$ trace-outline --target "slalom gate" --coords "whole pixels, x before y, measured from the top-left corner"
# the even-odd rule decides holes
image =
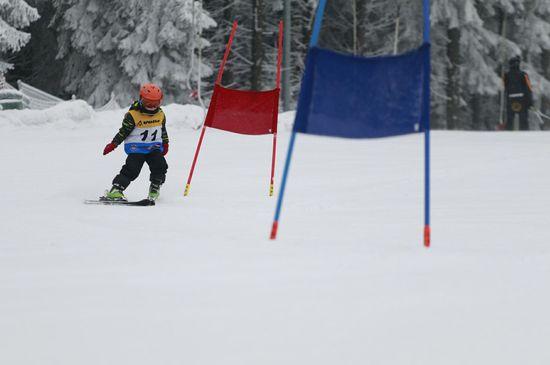
[[[240,134],[255,135],[273,134],[273,138],[269,195],[273,196],[274,186],[274,178],[276,155],[277,131],[281,74],[283,31],[283,22],[279,21],[278,51],[277,62],[276,89],[261,91],[229,89],[221,85],[224,69],[228,59],[233,41],[238,25],[236,20],[233,25],[216,81],[205,121],[203,125],[185,188],[184,197],[189,194],[191,182],[207,126],[213,128]]]
[[[316,14],[302,82],[295,122],[290,139],[274,220],[272,226],[270,238],[276,239],[283,199],[297,133],[349,138],[374,138],[395,136],[416,133],[424,133],[425,149],[425,221],[423,233],[424,247],[430,247],[430,56],[430,19],[429,0],[423,0],[423,13],[424,21],[423,44],[418,48],[406,53],[392,56],[363,57],[339,53],[318,47],[318,40],[327,0],[320,0]]]

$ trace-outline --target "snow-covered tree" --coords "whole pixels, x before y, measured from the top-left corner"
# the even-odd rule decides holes
[[[135,97],[139,84],[146,81],[158,82],[165,89],[168,101],[187,102],[189,94],[197,88],[199,48],[203,50],[200,67],[204,89],[211,90],[223,55],[233,20],[239,20],[239,28],[223,78],[224,85],[239,88],[271,88],[275,81],[278,23],[283,15],[283,0],[99,0],[26,0],[31,6],[39,1],[52,1],[55,11],[51,26],[58,42],[52,44],[64,66],[62,84],[65,93],[73,93],[97,105],[105,103],[113,90],[122,104]],[[533,83],[536,106],[548,114],[550,109],[550,1],[544,0],[432,0],[432,125],[436,128],[465,129],[493,129],[499,118],[502,90],[501,75],[507,68],[510,57],[520,54]],[[328,0],[319,45],[335,50],[362,55],[376,55],[403,52],[419,46],[422,41],[422,2],[417,0]],[[293,98],[297,99],[316,8],[319,0],[292,0],[291,84]],[[31,21],[30,7],[20,0],[0,0],[0,58],[5,54],[8,35],[10,40],[9,51],[20,49],[27,36],[19,30]],[[13,14],[26,14],[27,19],[14,28]],[[20,51],[18,58],[22,68],[24,55]]]
[[[30,34],[20,30],[30,25],[30,23],[38,19],[39,15],[36,9],[30,6],[23,0],[0,0],[0,73],[3,73],[13,66],[4,59],[7,52],[17,52],[30,40]]]
[[[550,97],[550,82],[548,78],[548,67],[544,64],[548,51],[550,51],[550,3],[547,1],[535,0],[526,0],[524,3],[524,13],[515,22],[518,32],[514,34],[514,39],[518,44],[522,51],[525,67],[529,74],[533,85],[535,98]]]
[[[190,94],[189,85],[191,62],[198,43],[195,36],[197,27],[208,28],[214,26],[215,22],[192,0],[147,1],[141,0],[54,0],[58,15],[54,22],[59,32],[59,57],[65,60],[68,67],[64,77],[63,83],[66,90],[86,99],[92,104],[99,105],[106,102],[113,91],[120,103],[127,103],[134,98],[139,85],[146,82],[155,82],[163,88],[166,98],[166,102],[177,101],[182,103],[187,102]],[[213,70],[206,64],[202,64],[201,68],[204,76],[208,76]],[[205,39],[200,39],[204,47],[209,44]],[[201,13],[195,14],[198,8]]]
[[[224,85],[246,89],[269,89],[275,86],[278,29],[278,22],[282,17],[282,0],[271,1],[259,0],[205,0],[204,4],[219,26],[207,33],[207,37],[210,41],[212,46],[207,55],[215,69],[219,68],[233,21],[237,20],[239,25],[237,33],[232,46],[231,55],[226,66],[223,79]]]
[[[437,0],[432,3],[432,26],[434,37],[432,41],[434,55],[432,85],[435,91],[434,106],[437,124],[449,129],[468,129],[472,128],[471,118],[472,110],[476,111],[477,105],[471,106],[469,101],[478,102],[482,96],[493,96],[497,95],[502,86],[500,77],[497,71],[500,64],[498,57],[503,43],[509,49],[520,50],[511,42],[506,42],[499,34],[497,29],[492,29],[486,20],[482,19],[483,14],[494,13],[495,9],[500,8],[499,0],[490,0],[482,3],[475,0]],[[510,11],[516,11],[513,2],[509,2]]]
[[[406,19],[402,19],[402,11],[410,11],[411,6],[404,0],[373,0],[369,1],[353,0],[332,0],[327,3],[319,42],[322,47],[365,56],[387,54],[393,53],[395,42],[395,32],[397,24],[406,25]]]

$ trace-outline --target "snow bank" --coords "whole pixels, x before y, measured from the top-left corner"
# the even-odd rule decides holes
[[[166,115],[169,127],[172,128],[187,128],[198,129],[201,127],[203,120],[205,116],[206,110],[203,110],[200,106],[188,104],[187,105],[175,104],[169,104],[169,105],[162,107]]]
[[[125,108],[114,110],[95,112],[89,104],[82,100],[71,101],[63,102],[53,107],[42,110],[9,110],[0,112],[0,126],[35,126],[52,125],[69,127],[79,126],[86,122],[91,125],[119,125],[128,109]],[[192,105],[169,104],[163,108],[167,116],[171,128],[186,128],[197,129],[201,126],[204,114],[203,110],[200,106]]]
[[[203,115],[203,111],[200,106],[194,105],[168,104],[170,105],[163,106],[162,108],[165,113],[167,118],[168,128],[173,129],[198,129],[202,125]],[[128,106],[121,109],[96,112],[94,118],[97,124],[108,124],[113,127],[115,126],[119,126],[125,114],[128,110]]]
[[[0,127],[11,126],[41,126],[43,125],[70,126],[80,125],[91,120],[94,114],[93,109],[84,100],[75,100],[60,103],[53,107],[42,110],[5,110],[0,112]]]
[[[52,125],[72,128],[86,124],[92,126],[103,125],[113,127],[118,127],[128,109],[127,107],[115,110],[99,111],[94,111],[91,106],[82,100],[63,102],[51,108],[40,110],[12,110],[0,112],[0,127],[5,126],[35,126]],[[204,120],[206,111],[197,105],[192,105],[170,104],[163,107],[168,123],[169,129],[191,129],[196,130],[200,128]],[[280,113],[279,120],[280,131],[290,130],[294,121],[295,111]]]
[[[186,128],[199,129],[202,125],[207,110],[203,110],[200,106],[194,105],[189,105],[171,104],[162,108],[165,111],[170,128],[176,127],[177,128]],[[287,112],[279,113],[279,131],[288,131],[292,129],[296,112],[294,111]]]

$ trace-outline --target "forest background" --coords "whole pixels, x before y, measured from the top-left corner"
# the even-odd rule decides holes
[[[80,97],[95,106],[103,105],[114,95],[121,106],[133,100],[140,84],[150,81],[160,84],[166,93],[166,102],[198,104],[202,99],[207,104],[233,20],[239,20],[239,28],[223,82],[226,86],[259,90],[273,88],[275,84],[278,24],[284,13],[284,0],[0,0],[0,71],[12,85],[21,80],[61,98]],[[542,113],[550,114],[550,0],[431,0],[432,81],[432,126],[439,129],[494,130],[501,119],[502,73],[506,71],[509,58],[521,54],[523,68],[530,76],[534,89],[535,105]],[[401,53],[419,46],[422,40],[422,0],[329,0],[321,33],[320,45],[334,50],[368,56]],[[317,0],[291,0],[291,45],[289,74],[291,94],[290,109],[295,107]]]

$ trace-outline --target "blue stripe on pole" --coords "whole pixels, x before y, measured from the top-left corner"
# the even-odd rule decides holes
[[[430,43],[430,31],[431,27],[430,20],[430,0],[423,0],[423,18],[424,22],[423,33],[423,42],[426,43]]]
[[[430,80],[431,68],[430,59],[429,57],[424,66],[424,87],[423,94],[425,95],[422,107],[422,119],[425,131],[425,225],[430,226],[430,127]]]
[[[424,99],[422,120],[424,121],[425,131],[425,227],[430,227],[430,212],[431,196],[430,191],[431,187],[430,178],[430,131],[431,127],[430,122],[430,86],[431,64],[431,59],[429,56],[424,66]],[[423,17],[424,21],[423,38],[425,44],[430,44],[430,30],[431,26],[430,13],[430,0],[423,0]],[[429,236],[428,238],[428,245],[429,243]]]
[[[417,49],[401,55],[366,58],[334,52],[316,47],[311,48],[308,55],[306,69],[302,84],[294,131],[309,134],[353,138],[375,138],[422,132],[425,128],[425,106],[430,104],[425,101],[427,87],[425,83],[430,81],[424,75],[429,68],[430,46],[426,44]]]
[[[313,47],[317,45],[320,32],[322,27],[322,23],[324,15],[324,11],[326,6],[327,0],[320,0],[316,13],[314,24],[310,41],[310,47]]]

